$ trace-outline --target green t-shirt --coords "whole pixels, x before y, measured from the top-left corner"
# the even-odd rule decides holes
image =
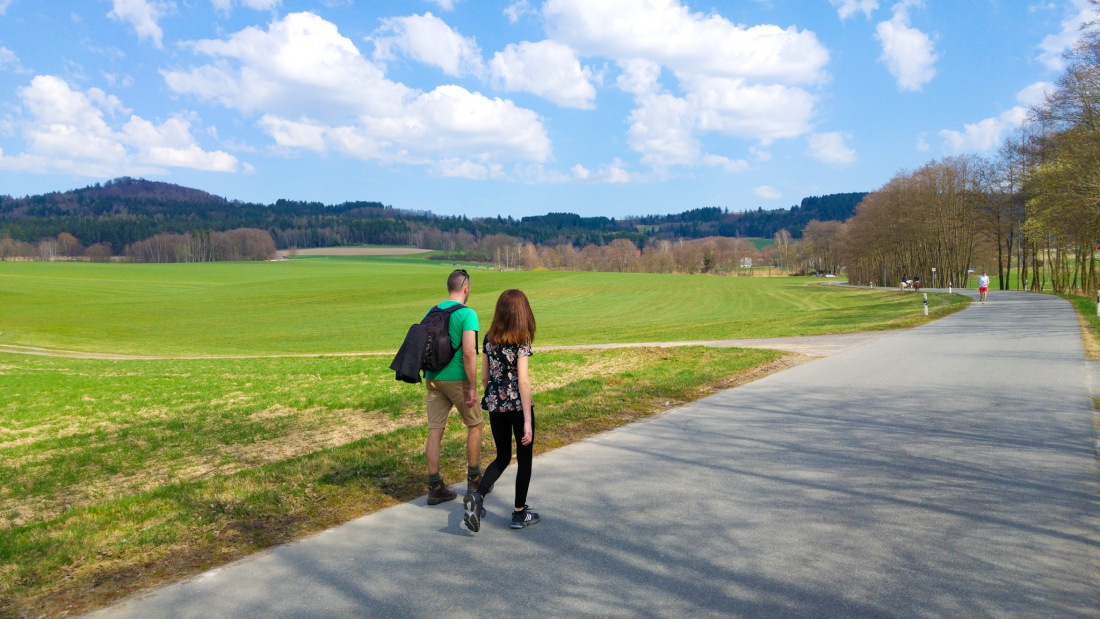
[[[479,332],[479,324],[476,312],[468,306],[454,312],[451,316],[449,324],[449,332],[453,347],[459,345],[462,341],[462,332],[467,331]],[[458,381],[464,382],[467,378],[460,349],[447,366],[437,372],[425,371],[425,378],[429,380]],[[448,300],[436,305],[441,309],[446,309],[459,303],[453,300]]]

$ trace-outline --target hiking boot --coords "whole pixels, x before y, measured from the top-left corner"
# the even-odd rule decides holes
[[[465,511],[464,518],[464,522],[468,529],[474,532],[478,532],[480,528],[481,518],[485,515],[486,511],[483,505],[483,499],[481,495],[475,491],[465,494],[464,501],[464,507]]]
[[[468,477],[467,490],[467,495],[477,492],[482,476],[479,474],[476,478],[470,479]]]
[[[435,505],[455,499],[457,497],[457,493],[451,490],[444,484],[440,484],[439,486],[434,488],[430,486],[428,494],[427,503],[429,505]]]
[[[538,514],[530,511],[528,506],[525,505],[523,510],[518,512],[513,511],[510,528],[515,529],[521,529],[538,523],[540,519]]]

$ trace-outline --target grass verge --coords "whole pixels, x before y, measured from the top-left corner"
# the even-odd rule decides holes
[[[0,354],[0,417],[6,421],[0,429],[0,616],[65,616],[100,607],[140,589],[162,585],[263,549],[424,494],[423,388],[394,382],[386,360],[357,358],[124,361],[42,358]],[[531,366],[540,421],[536,455],[790,365],[795,358],[776,351],[692,347],[536,353]],[[454,417],[443,444],[444,478],[459,481],[464,471],[464,430]]]
[[[1092,361],[1100,361],[1100,318],[1097,314],[1097,302],[1094,298],[1076,295],[1060,295],[1071,303],[1077,311],[1078,317],[1081,324],[1082,336],[1086,358]]]

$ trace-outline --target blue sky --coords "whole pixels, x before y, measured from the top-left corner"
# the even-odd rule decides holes
[[[236,200],[269,203],[281,198],[332,203],[371,199],[402,208],[472,216],[540,214],[553,211],[612,216],[669,213],[712,205],[737,210],[787,207],[810,195],[877,189],[898,172],[946,155],[972,153],[990,156],[1062,70],[1060,56],[1090,16],[1088,0],[744,0],[740,1],[614,0],[0,0],[0,194],[20,196],[81,187],[123,175],[194,186]]]

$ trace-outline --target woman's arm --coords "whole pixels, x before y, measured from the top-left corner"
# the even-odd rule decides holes
[[[524,433],[521,443],[528,446],[533,440],[532,405],[531,389],[528,374],[528,356],[519,356],[517,360],[518,384],[523,409],[524,427]]]
[[[487,387],[489,375],[489,362],[488,355],[483,352],[482,357],[482,370],[481,375],[482,393],[487,393]]]

